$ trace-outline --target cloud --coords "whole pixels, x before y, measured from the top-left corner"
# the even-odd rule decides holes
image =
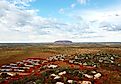
[[[9,1],[7,0],[3,0],[1,1],[0,2],[0,9],[1,7],[0,14],[0,42],[28,42],[45,41],[51,41],[57,39],[73,39],[71,38],[75,35],[79,35],[84,33],[88,33],[91,31],[88,31],[88,26],[80,22],[81,23],[74,23],[59,21],[58,19],[54,18],[45,18],[37,15],[38,10],[30,9],[29,9],[25,6],[29,6],[29,3],[33,0],[18,0],[18,3],[17,0],[13,0]],[[64,9],[60,9],[61,13],[64,13]],[[26,5],[27,3],[28,5]],[[16,5],[17,4],[19,5]],[[44,39],[46,40],[43,40]]]
[[[90,0],[76,0],[81,4],[85,4]]]
[[[107,8],[105,9],[101,9],[95,10],[97,9],[93,10],[94,9],[88,10],[76,10],[76,11],[72,13],[71,17],[75,18],[75,20],[74,21],[78,23],[78,22],[82,22],[86,24],[83,25],[83,28],[81,29],[85,29],[85,27],[84,26],[87,25],[86,30],[87,31],[88,29],[88,33],[86,35],[86,32],[80,35],[78,34],[74,37],[78,37],[78,39],[81,38],[79,39],[83,39],[83,41],[114,41],[112,42],[116,41],[114,42],[118,41],[118,42],[121,40],[117,39],[121,37],[121,11],[119,9],[121,8],[114,8],[114,10],[111,8]],[[89,33],[92,32],[94,33]]]
[[[121,24],[111,24],[106,22],[102,22],[100,25],[100,28],[103,28],[104,30],[111,31],[118,31],[116,32],[121,31]]]
[[[29,3],[34,1],[36,0],[5,0],[8,1],[13,4],[18,6],[19,7],[23,7],[30,6]]]
[[[73,8],[77,5],[74,3],[73,4],[72,3],[70,7]]]
[[[97,10],[90,10],[88,11],[81,12],[81,16],[76,16],[74,17],[79,17],[86,21],[88,23],[93,27],[96,27],[97,30],[101,29],[100,28],[109,31],[107,30],[112,31],[120,31],[120,28],[121,24],[120,26],[121,20],[121,11],[119,10],[114,10],[116,11],[110,10],[106,11],[108,10],[101,10],[103,11]]]
[[[23,8],[22,6],[20,7],[13,2],[16,0],[1,0],[0,3],[0,28],[1,28],[0,31],[0,41],[2,42],[7,41],[5,42],[10,41],[29,41],[28,35],[32,28],[30,20],[31,21],[35,15],[33,15],[32,11],[34,11],[35,14],[36,10],[30,10]],[[28,2],[25,4],[28,4],[29,0],[28,1],[26,0],[21,1],[23,0],[20,1],[26,3],[24,2]],[[17,4],[17,1],[16,2]]]
[[[62,14],[66,13],[65,12],[63,8],[61,8],[60,10],[59,8],[59,13]]]
[[[73,16],[67,16],[65,17],[70,18],[71,21],[64,21],[66,20],[64,17],[64,20],[60,20],[57,18],[52,17],[48,18],[43,17],[38,15],[38,10],[32,9],[30,9],[27,7],[31,5],[29,3],[34,0],[1,0],[0,3],[0,42],[45,42],[58,40],[63,39],[69,39],[73,41],[109,41],[119,41],[121,40],[117,39],[121,37],[120,33],[121,29],[121,24],[120,26],[121,20],[121,11],[119,10],[114,11],[112,10],[107,11],[103,10],[104,11],[96,10],[90,10],[75,12]],[[59,12],[64,15],[65,13],[65,11],[62,7]],[[72,8],[75,6],[73,3]]]

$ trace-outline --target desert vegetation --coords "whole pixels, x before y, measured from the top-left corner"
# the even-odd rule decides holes
[[[115,45],[108,46],[103,44],[102,46],[97,44],[83,44],[85,45],[80,44],[62,45],[64,44],[58,45],[60,44],[31,44],[27,45],[23,44],[25,45],[11,45],[1,46],[0,51],[0,64],[2,68],[0,69],[2,70],[6,66],[10,66],[14,68],[15,66],[20,68],[27,67],[32,67],[30,68],[17,70],[20,72],[15,72],[14,76],[10,76],[10,74],[2,73],[5,71],[1,71],[1,76],[0,79],[1,84],[5,84],[3,83],[10,84],[86,84],[84,83],[93,84],[120,84],[121,82],[121,49],[119,44],[114,46]],[[12,75],[13,73],[13,69],[12,69]],[[24,64],[22,66],[21,62],[22,63]]]

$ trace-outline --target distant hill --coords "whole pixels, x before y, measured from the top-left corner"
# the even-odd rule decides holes
[[[59,44],[70,44],[74,42],[67,40],[57,40],[59,41],[55,41],[54,43]]]

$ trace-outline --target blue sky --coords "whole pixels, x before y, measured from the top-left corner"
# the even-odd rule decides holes
[[[53,42],[56,40],[70,40],[76,42],[121,42],[121,31],[121,0],[0,0],[0,42],[49,42]]]
[[[78,1],[80,0],[35,0],[35,1],[31,3],[31,7],[29,8],[37,9],[39,10],[38,15],[45,17],[55,17],[59,18],[58,17],[62,18],[64,15],[60,14],[59,11],[60,10],[62,9],[65,10],[66,13],[70,12],[68,13],[70,13],[74,11],[78,11],[77,10],[79,11],[84,10],[95,9],[93,10],[97,9],[101,9],[103,8],[105,9],[107,7],[114,6],[121,2],[120,0],[82,0],[82,4],[81,2]],[[83,2],[86,1],[86,3]],[[72,5],[73,7],[73,8],[71,7]]]

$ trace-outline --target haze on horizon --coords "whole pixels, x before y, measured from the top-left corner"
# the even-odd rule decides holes
[[[19,42],[53,42],[57,40],[70,40],[74,42],[121,42],[121,0],[0,0],[0,43]]]

